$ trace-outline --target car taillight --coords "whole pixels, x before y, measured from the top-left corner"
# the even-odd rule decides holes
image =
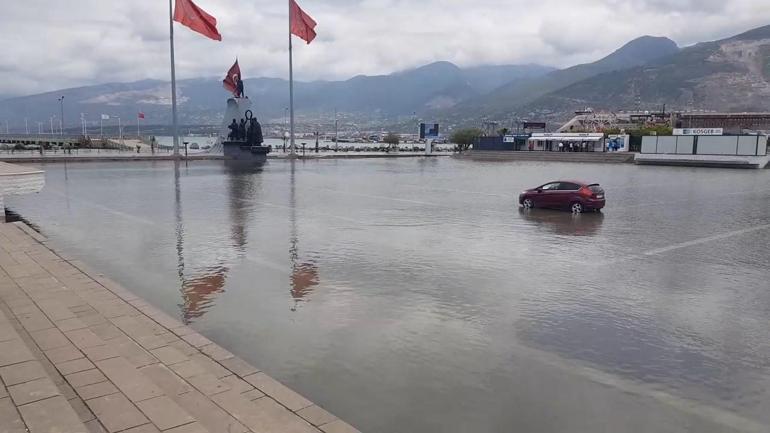
[[[582,187],[581,189],[580,187],[579,194],[581,195],[589,198],[593,196],[593,192],[590,188],[586,187]]]

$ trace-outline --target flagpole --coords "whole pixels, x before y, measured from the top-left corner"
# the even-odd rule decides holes
[[[169,14],[170,36],[170,52],[171,74],[171,86],[172,108],[172,123],[173,145],[173,153],[175,157],[179,156],[178,122],[177,117],[176,83],[175,74],[174,46],[173,27],[173,11],[172,0],[169,0]]]
[[[295,155],[294,121],[293,92],[293,73],[292,50],[291,16],[291,0],[288,0],[289,10],[289,71],[290,105],[289,103],[290,111],[290,154]]]

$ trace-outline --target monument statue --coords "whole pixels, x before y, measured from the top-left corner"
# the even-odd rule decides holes
[[[263,146],[264,140],[261,124],[250,109],[246,109],[243,116],[239,121],[234,117],[229,124],[224,123],[229,131],[227,134],[227,141],[222,141],[222,146],[225,159],[253,162],[264,162],[268,154],[271,150],[269,146]]]
[[[238,139],[239,133],[239,126],[235,119],[232,119],[232,123],[228,125],[228,129],[231,131],[228,133],[228,140],[231,141],[235,141]]]

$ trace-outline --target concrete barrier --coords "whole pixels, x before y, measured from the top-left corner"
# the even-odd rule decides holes
[[[657,165],[670,165],[712,167],[735,168],[763,168],[768,165],[767,150],[768,137],[763,135],[707,136],[645,136],[642,140],[642,152],[636,155],[634,160],[636,164]]]
[[[33,167],[26,167],[8,163],[0,162],[0,208],[3,212],[0,216],[0,222],[5,222],[4,201],[5,197],[12,195],[19,195],[39,192],[43,187],[45,183],[45,176],[43,171]]]

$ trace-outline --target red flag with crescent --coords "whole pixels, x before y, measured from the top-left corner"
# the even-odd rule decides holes
[[[234,96],[239,97],[237,85],[239,79],[241,79],[241,72],[239,66],[237,58],[235,62],[228,71],[226,76],[223,81],[223,87],[234,95]]]
[[[290,29],[291,33],[306,41],[308,45],[316,36],[315,28],[317,24],[311,17],[302,10],[294,0],[290,0]]]
[[[204,11],[190,0],[176,0],[175,5],[174,15],[173,19],[178,22],[197,32],[214,40],[221,41],[222,38],[216,27],[217,22],[216,18]]]

